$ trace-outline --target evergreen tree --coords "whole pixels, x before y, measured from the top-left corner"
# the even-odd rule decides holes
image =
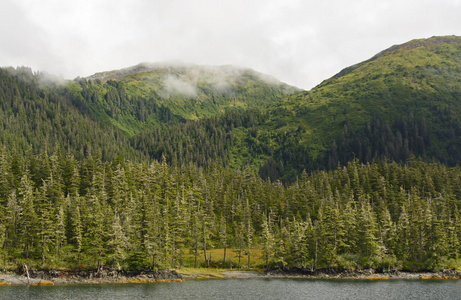
[[[227,222],[227,221],[225,217],[226,216],[221,216],[219,220],[219,231],[217,235],[219,238],[220,245],[223,249],[223,265],[226,265],[226,255],[228,244]]]
[[[80,201],[79,197],[75,198],[69,198],[67,201],[70,207],[69,212],[70,210],[70,218],[69,222],[71,227],[69,239],[74,248],[74,250],[77,254],[77,264],[80,265],[80,258],[82,250],[83,240],[83,232],[81,216],[80,211]]]
[[[37,217],[35,209],[35,197],[33,189],[33,184],[29,177],[27,173],[22,177],[19,189],[19,195],[18,204],[20,208],[18,221],[18,225],[20,229],[20,234],[18,239],[24,248],[24,253],[26,258],[30,257],[29,256],[29,252],[35,241],[35,231],[37,227]]]
[[[50,250],[51,246],[54,242],[56,230],[56,221],[54,217],[52,205],[51,201],[52,199],[48,197],[49,193],[48,186],[45,181],[41,191],[38,194],[36,198],[38,218],[39,229],[38,230],[38,236],[40,240],[41,250],[41,255],[42,265],[46,264],[45,263],[45,259],[46,255]]]

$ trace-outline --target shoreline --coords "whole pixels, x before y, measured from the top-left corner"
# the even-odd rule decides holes
[[[214,279],[246,279],[250,278],[271,279],[316,279],[351,280],[451,280],[461,279],[461,273],[453,270],[447,270],[439,272],[415,272],[401,271],[381,272],[371,269],[348,271],[342,271],[320,270],[314,271],[304,270],[276,269],[268,270],[263,273],[256,271],[225,270],[218,272],[210,268],[209,272],[186,272],[189,274],[182,274],[180,270],[131,271],[117,270],[83,271],[58,271],[52,270],[40,271],[30,270],[30,285],[40,285],[44,286],[59,285],[100,284],[152,283],[180,282],[187,280]],[[29,281],[26,275],[10,273],[11,274],[0,274],[0,286],[7,286],[29,285]]]
[[[0,274],[0,285],[30,285],[44,285],[67,285],[90,284],[103,284],[126,283],[142,283],[165,282],[176,282],[183,281],[182,275],[173,270],[138,271],[113,270],[105,269],[100,270],[65,271],[49,270],[42,270],[38,271],[34,270],[29,270],[30,279],[24,274]]]

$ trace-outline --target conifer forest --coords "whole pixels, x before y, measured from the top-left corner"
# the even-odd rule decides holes
[[[303,91],[248,69],[230,67],[170,66],[142,64],[129,68],[66,81],[51,80],[49,76],[26,67],[0,68],[0,269],[16,270],[25,263],[32,268],[78,270],[109,268],[124,270],[207,268],[337,270],[375,269],[411,271],[461,269],[461,117],[461,38],[452,36],[417,40],[391,47],[366,61],[346,69],[309,91]],[[189,87],[179,92],[176,87]]]
[[[460,253],[461,225],[459,215],[461,169],[414,159],[403,165],[392,162],[379,161],[369,164],[361,164],[356,160],[334,170],[305,173],[297,180],[287,185],[263,180],[250,168],[232,171],[216,164],[206,170],[191,164],[174,168],[165,162],[137,163],[121,160],[106,163],[91,155],[79,162],[72,156],[53,151],[23,157],[8,155],[3,147],[0,153],[0,178],[2,262],[7,266],[14,260],[28,261],[38,266],[106,267],[141,268],[180,268],[187,263],[197,267],[198,256],[203,257],[201,268],[209,265],[229,267],[231,257],[207,257],[207,251],[214,248],[235,249],[249,257],[233,267],[278,267],[355,269],[359,267],[398,268],[413,270],[440,268],[456,263]],[[261,249],[258,266],[252,262],[252,249]]]

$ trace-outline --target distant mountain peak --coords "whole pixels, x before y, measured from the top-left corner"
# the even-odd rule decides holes
[[[238,77],[244,74],[254,76],[268,83],[275,84],[281,84],[281,82],[272,76],[258,72],[250,68],[239,67],[232,65],[221,65],[217,66],[209,65],[201,65],[176,61],[167,61],[165,62],[143,62],[136,65],[121,69],[96,73],[93,75],[86,77],[86,79],[94,80],[98,79],[102,81],[115,80],[119,79],[123,77],[138,73],[148,72],[169,73],[173,73],[178,75],[182,75],[186,74],[190,77],[207,77],[216,76],[221,77],[225,76]]]

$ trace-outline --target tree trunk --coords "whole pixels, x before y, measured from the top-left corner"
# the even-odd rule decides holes
[[[205,262],[208,262],[206,248],[206,240],[205,227],[204,225],[202,226],[203,230],[203,244],[204,256]]]
[[[438,252],[437,254],[442,267],[442,272],[444,272],[445,271],[443,262],[440,255],[439,254]]]
[[[334,231],[334,250],[336,254],[337,248],[337,229],[335,226]]]
[[[385,270],[384,260],[384,256],[382,253],[382,271],[384,274]]]
[[[172,258],[172,264],[176,271],[177,266],[176,268],[176,246],[175,235],[173,235],[173,248],[172,255],[173,253]]]
[[[382,266],[382,270],[383,274],[385,272],[384,259],[384,251],[385,251],[383,239],[382,234],[381,228],[379,231],[380,235],[381,250]]]
[[[99,250],[98,253],[98,273],[101,268],[100,257],[101,259],[101,250]]]
[[[18,246],[17,245],[17,216],[15,215],[17,215],[15,212],[14,223],[14,247]]]
[[[316,270],[317,268],[317,262],[318,246],[318,242],[316,239],[315,246],[315,257],[314,266]]]
[[[250,248],[248,245],[248,269],[250,269]]]
[[[198,268],[197,260],[198,256],[198,241],[196,238],[195,249],[195,268]]]
[[[41,254],[42,262],[42,266],[44,265],[45,261],[45,240],[43,235],[42,238],[42,256]]]
[[[223,263],[224,265],[226,261],[226,252],[227,248],[225,246],[224,248]]]
[[[421,263],[423,259],[422,254],[422,232],[421,225],[419,225],[419,251],[420,257],[420,261]]]
[[[60,251],[62,246],[61,237],[59,234],[58,239],[58,251],[57,253],[59,258],[60,254]]]
[[[113,249],[113,256],[112,265],[112,269],[116,268],[115,267],[115,249]]]
[[[151,269],[154,270],[155,268],[155,263],[156,253],[156,249],[154,246],[152,256],[152,265]]]
[[[242,243],[240,239],[239,248],[239,269],[241,269],[241,261],[242,247]]]

